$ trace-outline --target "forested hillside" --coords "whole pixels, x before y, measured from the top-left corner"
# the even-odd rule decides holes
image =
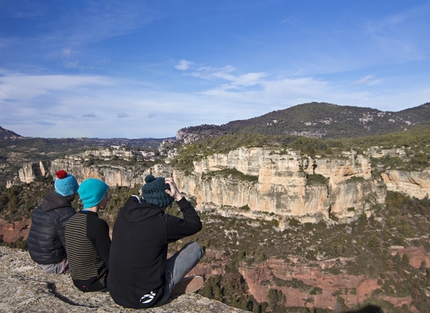
[[[179,130],[185,133],[198,134],[202,136],[214,136],[237,133],[242,134],[252,134],[275,135],[287,134],[321,138],[343,138],[360,137],[369,135],[382,134],[409,129],[415,125],[430,125],[430,103],[398,112],[385,112],[374,109],[313,102],[294,106],[287,109],[274,111],[261,116],[245,120],[232,121],[226,124],[218,126],[214,125],[205,125],[189,127]]]

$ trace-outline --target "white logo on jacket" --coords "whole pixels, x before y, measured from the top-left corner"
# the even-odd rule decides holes
[[[148,294],[146,294],[141,297],[140,301],[142,304],[146,304],[151,302],[154,298],[156,295],[157,294],[152,291]]]

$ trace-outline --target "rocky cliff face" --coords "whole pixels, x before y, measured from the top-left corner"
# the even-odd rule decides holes
[[[50,164],[43,162],[28,164],[20,169],[19,177],[22,182],[30,182],[39,176],[53,175],[60,168],[74,174],[81,181],[88,177],[101,177],[111,186],[133,186],[142,184],[146,175],[150,173],[159,176],[169,176],[173,174],[181,191],[197,199],[198,210],[215,210],[220,214],[227,216],[239,214],[251,218],[273,219],[274,214],[280,222],[281,230],[285,225],[285,221],[294,217],[304,222],[317,222],[322,219],[327,220],[332,217],[345,222],[356,218],[363,213],[370,215],[371,206],[384,203],[387,190],[402,192],[414,197],[423,198],[430,193],[430,170],[411,172],[392,170],[383,170],[380,176],[371,175],[376,166],[371,164],[370,157],[382,157],[388,155],[401,155],[403,151],[370,151],[369,156],[350,151],[336,157],[305,157],[292,150],[280,151],[272,149],[242,147],[225,154],[215,154],[194,162],[194,171],[189,174],[175,170],[166,163],[145,168],[140,162],[130,162],[131,154],[120,155],[116,150],[91,151],[54,160]],[[125,162],[116,162],[119,154]]]
[[[337,261],[345,262],[348,260],[329,260],[316,264],[287,263],[283,260],[268,260],[267,262],[251,267],[244,266],[239,269],[247,283],[251,292],[258,302],[268,301],[267,295],[271,287],[282,291],[286,298],[286,307],[311,307],[326,308],[331,310],[335,309],[337,300],[334,294],[339,294],[344,300],[346,305],[350,307],[364,302],[376,289],[380,288],[377,280],[361,275],[357,276],[344,274],[333,275],[326,271]],[[412,298],[408,296],[391,298],[385,297],[383,300],[390,302],[396,307],[400,307],[405,304],[414,312],[418,312],[411,307]]]
[[[24,183],[30,183],[34,181],[37,177],[41,177],[46,176],[49,174],[50,163],[45,161],[39,161],[41,162],[33,163],[28,163],[23,166],[18,172],[19,180]]]
[[[38,177],[43,176],[51,175],[55,178],[55,172],[60,169],[64,169],[75,176],[79,182],[88,177],[94,177],[103,178],[109,186],[125,186],[132,187],[135,185],[141,185],[145,177],[152,169],[142,166],[139,161],[131,161],[135,155],[128,151],[121,151],[113,149],[104,149],[100,150],[93,150],[75,155],[68,155],[63,158],[54,160],[50,162],[27,163],[19,171],[18,175],[21,182],[29,183]],[[148,154],[142,153],[142,159],[147,160],[152,160],[153,154]],[[154,166],[154,170],[162,172],[159,166]]]
[[[412,172],[393,170],[389,170],[381,174],[381,175],[388,190],[393,191],[404,193],[415,197],[420,199],[424,198],[430,194],[430,170],[428,169],[418,172]]]
[[[371,167],[370,160],[366,157],[353,152],[347,153],[338,158],[315,158],[303,157],[297,152],[292,150],[284,151],[267,150],[262,148],[241,148],[225,154],[216,154],[194,163],[194,172],[189,177],[177,173],[178,180],[180,187],[189,194],[196,196],[197,202],[202,209],[213,207],[219,208],[223,207],[248,208],[239,212],[246,217],[261,217],[270,214],[288,218],[298,218],[306,222],[315,222],[322,218],[327,219],[331,213],[341,219],[353,218],[364,212],[368,212],[372,205],[384,202],[386,190],[382,180],[373,180],[371,176]],[[233,169],[245,175],[238,177],[225,171]],[[232,211],[227,209],[226,214]]]

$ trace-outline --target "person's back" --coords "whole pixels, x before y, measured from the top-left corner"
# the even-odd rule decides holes
[[[68,256],[72,279],[75,286],[82,291],[87,292],[106,290],[106,279],[108,271],[110,243],[109,228],[106,222],[98,217],[98,211],[106,206],[108,200],[107,195],[108,186],[103,181],[93,178],[89,178],[81,183],[78,191],[84,206],[82,211],[78,212],[71,218],[67,221],[65,234],[66,240],[66,249]]]
[[[110,290],[111,294],[120,296],[113,298],[118,300],[120,305],[127,307],[132,307],[136,305],[142,296],[152,291],[157,297],[153,300],[155,304],[164,293],[163,288],[163,281],[161,273],[164,273],[164,264],[167,257],[167,236],[165,219],[166,215],[159,207],[146,203],[139,203],[138,199],[134,197],[130,197],[123,208],[122,207],[118,213],[114,226],[110,258],[110,263],[113,270],[110,274],[109,281]],[[125,299],[121,293],[126,293],[132,295],[130,299]],[[117,283],[121,281],[126,282],[128,286],[123,286]]]
[[[72,206],[72,202],[79,186],[74,176],[66,173],[64,170],[56,171],[57,178],[54,184],[55,190],[49,193],[43,200],[41,205],[32,213],[32,222],[28,237],[28,249],[31,257],[45,272],[58,274],[65,273],[68,269],[68,263],[65,245],[65,237],[64,235],[66,222],[77,212]]]
[[[168,180],[171,186],[164,183],[164,178],[155,178],[149,174],[146,179],[147,183],[142,189],[142,194],[146,201],[142,201],[136,196],[131,196],[120,210],[114,225],[110,257],[110,265],[108,279],[109,292],[116,303],[125,307],[136,308],[144,308],[161,305],[166,302],[173,288],[195,265],[202,256],[202,252],[197,243],[192,243],[183,248],[180,258],[176,255],[167,260],[167,248],[169,243],[198,232],[202,226],[196,211],[186,199],[182,197],[173,184],[173,180]],[[171,194],[175,195],[175,199],[184,215],[183,219],[164,213],[165,208],[171,204],[174,199],[166,193],[164,189],[176,189]],[[174,266],[180,263],[181,270],[176,271]],[[187,253],[189,257],[183,258]]]

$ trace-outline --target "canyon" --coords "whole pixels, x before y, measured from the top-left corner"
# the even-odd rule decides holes
[[[179,188],[188,196],[196,199],[198,210],[205,211],[210,210],[225,216],[241,215],[249,218],[268,219],[275,217],[280,221],[281,227],[291,218],[314,223],[334,217],[341,222],[349,222],[364,213],[369,217],[375,205],[383,205],[387,191],[400,192],[419,199],[427,197],[430,193],[430,168],[414,172],[387,168],[378,163],[372,164],[371,160],[377,160],[388,155],[393,156],[404,157],[404,149],[383,150],[376,147],[362,154],[352,151],[344,151],[334,156],[316,157],[302,156],[299,151],[243,147],[224,154],[214,154],[193,162],[193,170],[189,172],[177,170],[169,164],[169,158],[150,167],[145,167],[136,162],[112,162],[113,157],[128,161],[133,157],[129,151],[118,152],[117,149],[92,150],[78,155],[72,155],[46,162],[27,163],[18,172],[19,182],[30,183],[40,176],[54,175],[57,170],[62,169],[74,174],[80,182],[88,177],[100,177],[110,186],[123,186],[132,187],[142,185],[145,176],[150,173],[159,176],[174,176]],[[145,157],[151,158],[152,154]]]
[[[41,177],[53,176],[60,168],[72,173],[81,181],[88,177],[98,177],[104,179],[109,186],[141,186],[145,176],[150,173],[156,176],[173,176],[180,190],[189,198],[195,199],[198,211],[231,218],[243,218],[268,221],[276,220],[277,231],[287,230],[292,219],[304,223],[317,223],[324,221],[327,225],[346,224],[356,220],[361,216],[371,217],[375,207],[384,207],[387,192],[394,191],[419,199],[427,198],[430,193],[430,169],[415,171],[391,169],[378,161],[387,156],[405,158],[405,149],[387,149],[375,147],[361,153],[354,151],[344,151],[335,155],[309,157],[291,149],[281,150],[258,147],[242,147],[226,153],[218,153],[194,160],[192,171],[179,170],[171,165],[169,156],[162,162],[155,162],[149,167],[132,161],[133,155],[128,151],[113,149],[94,150],[49,161],[26,163],[17,174],[17,180],[21,183],[30,183]],[[249,265],[242,261],[238,269],[246,282],[250,293],[259,302],[268,302],[268,291],[275,286],[286,296],[286,306],[327,308],[333,310],[338,300],[334,294],[339,294],[348,306],[360,304],[380,286],[377,280],[365,275],[353,275],[346,273],[331,274],[327,271],[335,264],[351,261],[346,258],[325,258],[315,261],[305,261],[291,256],[288,260],[272,258]],[[214,275],[223,275],[225,266],[231,262],[231,258],[220,251],[209,248],[206,252],[207,261],[203,260],[192,272],[208,278]],[[10,223],[0,222],[0,231],[5,242],[12,242],[20,237],[26,239],[31,220],[23,220]],[[421,247],[399,247],[390,248],[392,254],[408,254],[410,264],[415,268],[419,268],[423,262],[430,264],[430,253]],[[397,307],[411,306],[412,297],[390,297],[386,295],[382,298]],[[153,154],[145,154],[146,160],[154,160]],[[290,284],[300,281],[299,287]],[[419,312],[410,307],[411,312]]]

